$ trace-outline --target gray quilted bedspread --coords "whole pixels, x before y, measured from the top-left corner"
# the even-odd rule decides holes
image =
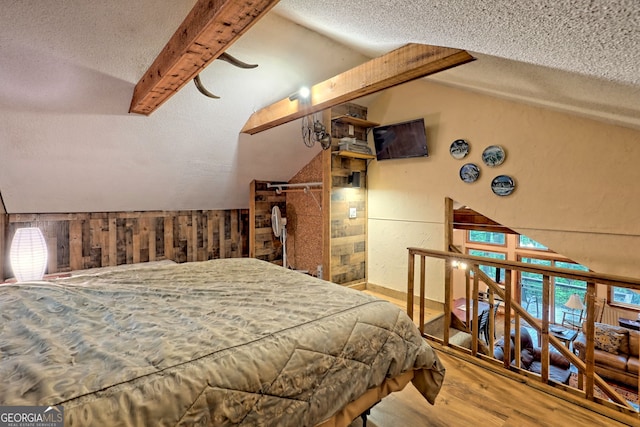
[[[394,304],[255,259],[229,259],[103,272],[45,282],[0,285],[0,405],[64,405],[66,426],[227,426],[314,426],[383,380],[409,370],[416,370],[414,382],[432,404],[442,384],[444,368],[408,317]]]

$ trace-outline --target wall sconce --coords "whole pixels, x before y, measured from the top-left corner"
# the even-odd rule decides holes
[[[42,280],[47,264],[47,249],[45,240],[39,228],[36,227],[18,228],[11,243],[10,254],[10,260],[13,272],[18,282],[37,280]]]
[[[308,103],[310,100],[310,96],[311,92],[309,88],[305,86],[303,86],[297,91],[290,95],[288,98],[290,101],[299,100],[300,103]]]
[[[464,262],[456,260],[452,260],[451,263],[452,267],[456,269],[465,270],[467,269],[467,264]]]
[[[359,171],[353,171],[348,178],[348,183],[354,188],[360,188],[361,186],[361,172]]]

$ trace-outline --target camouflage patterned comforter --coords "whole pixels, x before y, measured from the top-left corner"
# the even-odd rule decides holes
[[[64,405],[66,426],[137,426],[252,425],[313,426],[334,414],[339,409],[385,379],[415,369],[414,383],[432,404],[442,384],[444,370],[433,351],[421,337],[412,322],[400,309],[385,301],[255,259],[226,259],[103,272],[45,282],[0,285],[0,405]]]

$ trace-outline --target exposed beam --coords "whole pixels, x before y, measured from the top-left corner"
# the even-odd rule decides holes
[[[491,232],[496,232],[512,234],[520,234],[500,224],[485,216],[468,208],[461,208],[453,211],[453,225],[454,229],[471,230],[477,230]]]
[[[220,56],[226,49],[274,6],[278,3],[278,0],[199,0],[135,87],[129,112],[149,115],[194,77],[211,62]]]
[[[313,86],[311,90],[311,99],[309,103],[304,104],[297,100],[291,101],[287,98],[253,113],[243,128],[242,133],[254,134],[294,120],[313,113],[422,77],[475,60],[470,54],[463,50],[419,44],[409,44],[404,46]]]

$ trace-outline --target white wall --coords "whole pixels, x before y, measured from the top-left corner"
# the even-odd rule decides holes
[[[368,169],[369,201],[369,281],[374,284],[406,292],[407,247],[416,246],[444,250],[443,224],[444,218],[443,198],[448,197],[540,242],[597,272],[639,277],[640,223],[637,219],[640,211],[640,132],[579,117],[440,85],[423,79],[388,90],[369,106],[369,119],[385,124],[423,117],[426,122],[429,158],[372,161]],[[494,196],[490,188],[490,181],[498,174],[507,174],[515,179],[517,187],[512,195],[505,197]],[[490,168],[482,164],[481,155],[484,147],[499,144],[508,152],[506,160],[500,167]],[[471,184],[461,182],[458,169],[466,162],[476,163],[482,169],[479,180]],[[450,143],[459,138],[469,140],[471,152],[464,160],[454,160],[449,153]],[[441,285],[443,273],[442,268],[430,269],[429,280]],[[431,291],[429,298],[442,302],[444,292],[440,289]]]
[[[259,64],[256,69],[240,69],[222,61],[215,61],[199,74],[206,88],[220,97],[217,101],[201,95],[191,81],[148,117],[128,113],[134,87],[193,5],[194,1],[117,0],[104,2],[12,2],[1,10],[6,24],[0,30],[0,190],[9,213],[89,212],[147,210],[230,209],[248,207],[250,180],[288,180],[320,151],[320,147],[304,147],[298,121],[252,136],[239,133],[252,112],[288,96],[302,85],[319,82],[364,62],[367,58],[275,14],[267,14],[227,50],[242,61]]]

